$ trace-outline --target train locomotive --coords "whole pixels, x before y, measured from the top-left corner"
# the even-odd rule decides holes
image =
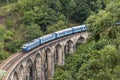
[[[22,50],[24,53],[29,51],[38,46],[53,40],[56,39],[69,35],[80,32],[86,31],[87,29],[86,25],[79,25],[81,26],[77,26],[75,27],[69,28],[55,32],[41,37],[33,40],[25,44],[23,44],[22,49]]]

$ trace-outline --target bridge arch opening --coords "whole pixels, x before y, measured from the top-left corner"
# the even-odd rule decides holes
[[[13,80],[19,80],[17,72],[15,71],[13,75]]]
[[[24,80],[33,80],[33,72],[34,74],[33,67],[33,63],[31,59],[29,59],[27,60],[26,69],[26,79]]]
[[[19,79],[21,80],[25,80],[24,75],[24,69],[23,65],[20,65],[19,72]]]
[[[76,43],[76,45],[78,45],[84,42],[85,40],[86,39],[82,36],[80,36]]]
[[[55,64],[60,65],[62,65],[63,64],[64,56],[62,48],[62,45],[61,44],[57,44],[55,47],[56,49],[54,50],[56,50],[54,55],[54,59],[56,60],[54,60]]]
[[[41,76],[42,76],[41,72],[42,68],[42,58],[39,52],[36,56],[35,61],[35,80],[41,80]]]
[[[75,48],[76,47],[77,49],[77,46],[85,42],[85,38],[82,36],[80,36],[77,41],[76,44]]]
[[[75,49],[75,46],[73,41],[72,40],[68,40],[65,45],[64,49],[64,53],[73,53]]]

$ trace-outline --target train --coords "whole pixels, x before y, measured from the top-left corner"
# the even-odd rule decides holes
[[[77,26],[69,28],[62,30],[49,34],[46,35],[33,40],[27,43],[23,44],[22,48],[22,52],[26,53],[27,52],[35,48],[36,47],[48,42],[49,42],[56,39],[66,36],[80,32],[82,32],[87,30],[87,26],[85,25],[79,25],[81,26]]]

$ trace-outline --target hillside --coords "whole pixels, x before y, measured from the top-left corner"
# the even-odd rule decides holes
[[[21,50],[21,46],[25,43],[31,40],[46,34],[52,33],[52,32],[67,28],[68,27],[84,24],[89,24],[88,31],[91,32],[91,38],[87,41],[88,42],[83,44],[79,44],[77,50],[74,54],[66,56],[67,57],[65,62],[66,62],[65,66],[60,67],[56,67],[56,71],[53,80],[119,80],[120,78],[119,73],[120,75],[120,58],[119,60],[120,52],[120,1],[118,0],[113,0],[115,1],[109,0],[68,0],[70,1],[64,0],[1,0],[0,6],[0,63],[11,55],[20,50]]]
[[[120,75],[119,77],[120,71],[120,57],[119,59],[120,53],[120,8],[120,2],[119,0],[115,0],[110,2],[106,5],[106,8],[101,10],[97,13],[95,13],[88,17],[86,21],[84,21],[88,24],[90,24],[89,29],[89,30],[92,34],[90,39],[85,43],[78,45],[78,49],[77,50],[74,54],[67,57],[65,66],[56,68],[56,73],[53,80],[120,80]]]
[[[64,0],[55,0],[57,1],[51,0],[2,0],[0,4],[3,6],[0,7],[0,35],[1,33],[0,38],[0,62],[5,59],[12,54],[20,50],[20,49],[22,45],[23,44],[31,40],[46,34],[59,30],[72,26],[83,24],[83,23],[89,15],[91,15],[93,12],[97,13],[99,9],[103,8],[104,7],[100,5],[105,3],[101,2],[103,1],[95,0],[97,1],[91,0],[87,1],[77,0],[72,0],[68,1]],[[96,4],[97,2],[97,5],[93,5]],[[1,4],[5,4],[3,5]],[[89,3],[90,2],[92,3]]]

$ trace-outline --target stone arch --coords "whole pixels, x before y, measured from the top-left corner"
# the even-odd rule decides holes
[[[55,49],[56,47],[54,56],[55,62],[55,64],[59,65],[63,65],[64,55],[62,48],[62,45],[61,44],[57,44],[55,47]]]
[[[49,48],[48,47],[45,51],[46,56],[45,54],[46,57],[45,58],[44,68],[45,78],[48,79],[52,77],[53,76],[54,66],[54,61],[52,53],[52,50]]]
[[[17,72],[15,71],[13,74],[13,80],[19,80]]]
[[[77,45],[84,42],[85,40],[86,39],[82,36],[80,36],[77,41],[76,44]]]
[[[33,67],[33,63],[31,59],[30,58],[27,60],[26,67],[26,75],[25,80],[33,80],[33,72],[34,74]]]
[[[23,65],[21,63],[19,70],[19,79],[21,80],[25,80],[24,69]]]
[[[35,80],[41,80],[42,72],[42,58],[39,52],[36,56],[35,61]]]
[[[75,46],[73,41],[72,40],[68,40],[65,45],[64,48],[64,53],[73,53],[75,49]]]

